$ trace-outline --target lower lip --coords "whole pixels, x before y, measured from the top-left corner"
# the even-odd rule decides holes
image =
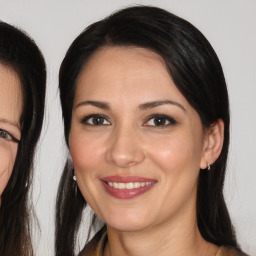
[[[114,197],[120,199],[131,199],[139,196],[150,190],[155,184],[157,182],[154,182],[151,184],[147,186],[138,188],[130,189],[119,189],[112,187],[111,187],[103,181],[101,181],[107,192]]]

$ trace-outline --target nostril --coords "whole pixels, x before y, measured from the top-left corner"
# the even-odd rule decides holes
[[[132,166],[136,165],[136,162],[134,161],[132,161],[128,163],[127,166]]]

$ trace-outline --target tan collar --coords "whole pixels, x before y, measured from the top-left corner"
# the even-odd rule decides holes
[[[231,247],[227,247],[221,246],[218,251],[217,250],[216,256],[241,256],[245,254],[243,254],[238,252],[238,251]],[[105,232],[102,236],[97,245],[95,252],[95,256],[103,256],[104,250],[107,240],[107,232]]]

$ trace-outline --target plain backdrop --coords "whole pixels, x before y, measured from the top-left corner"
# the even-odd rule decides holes
[[[252,256],[256,256],[256,166],[255,162],[256,156],[256,39],[256,0],[184,0],[134,1],[110,0],[106,1],[94,0],[53,1],[37,0],[26,1],[22,0],[0,0],[0,19],[23,29],[33,37],[41,49],[46,59],[48,73],[46,111],[44,126],[36,160],[33,198],[41,230],[34,239],[37,256],[49,256],[54,255],[53,249],[54,237],[54,210],[56,191],[66,155],[63,133],[63,127],[58,92],[58,69],[67,49],[76,36],[88,25],[122,7],[135,4],[155,5],[166,9],[186,19],[199,28],[208,39],[217,53],[222,63],[229,90],[231,110],[231,144],[225,188],[225,194],[230,213],[236,229],[238,238],[243,249]],[[83,227],[88,227],[86,222]],[[81,241],[85,240],[82,236]]]

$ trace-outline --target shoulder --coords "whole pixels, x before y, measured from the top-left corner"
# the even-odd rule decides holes
[[[221,246],[216,255],[217,256],[249,256],[244,253],[238,250],[233,247],[223,246]]]

